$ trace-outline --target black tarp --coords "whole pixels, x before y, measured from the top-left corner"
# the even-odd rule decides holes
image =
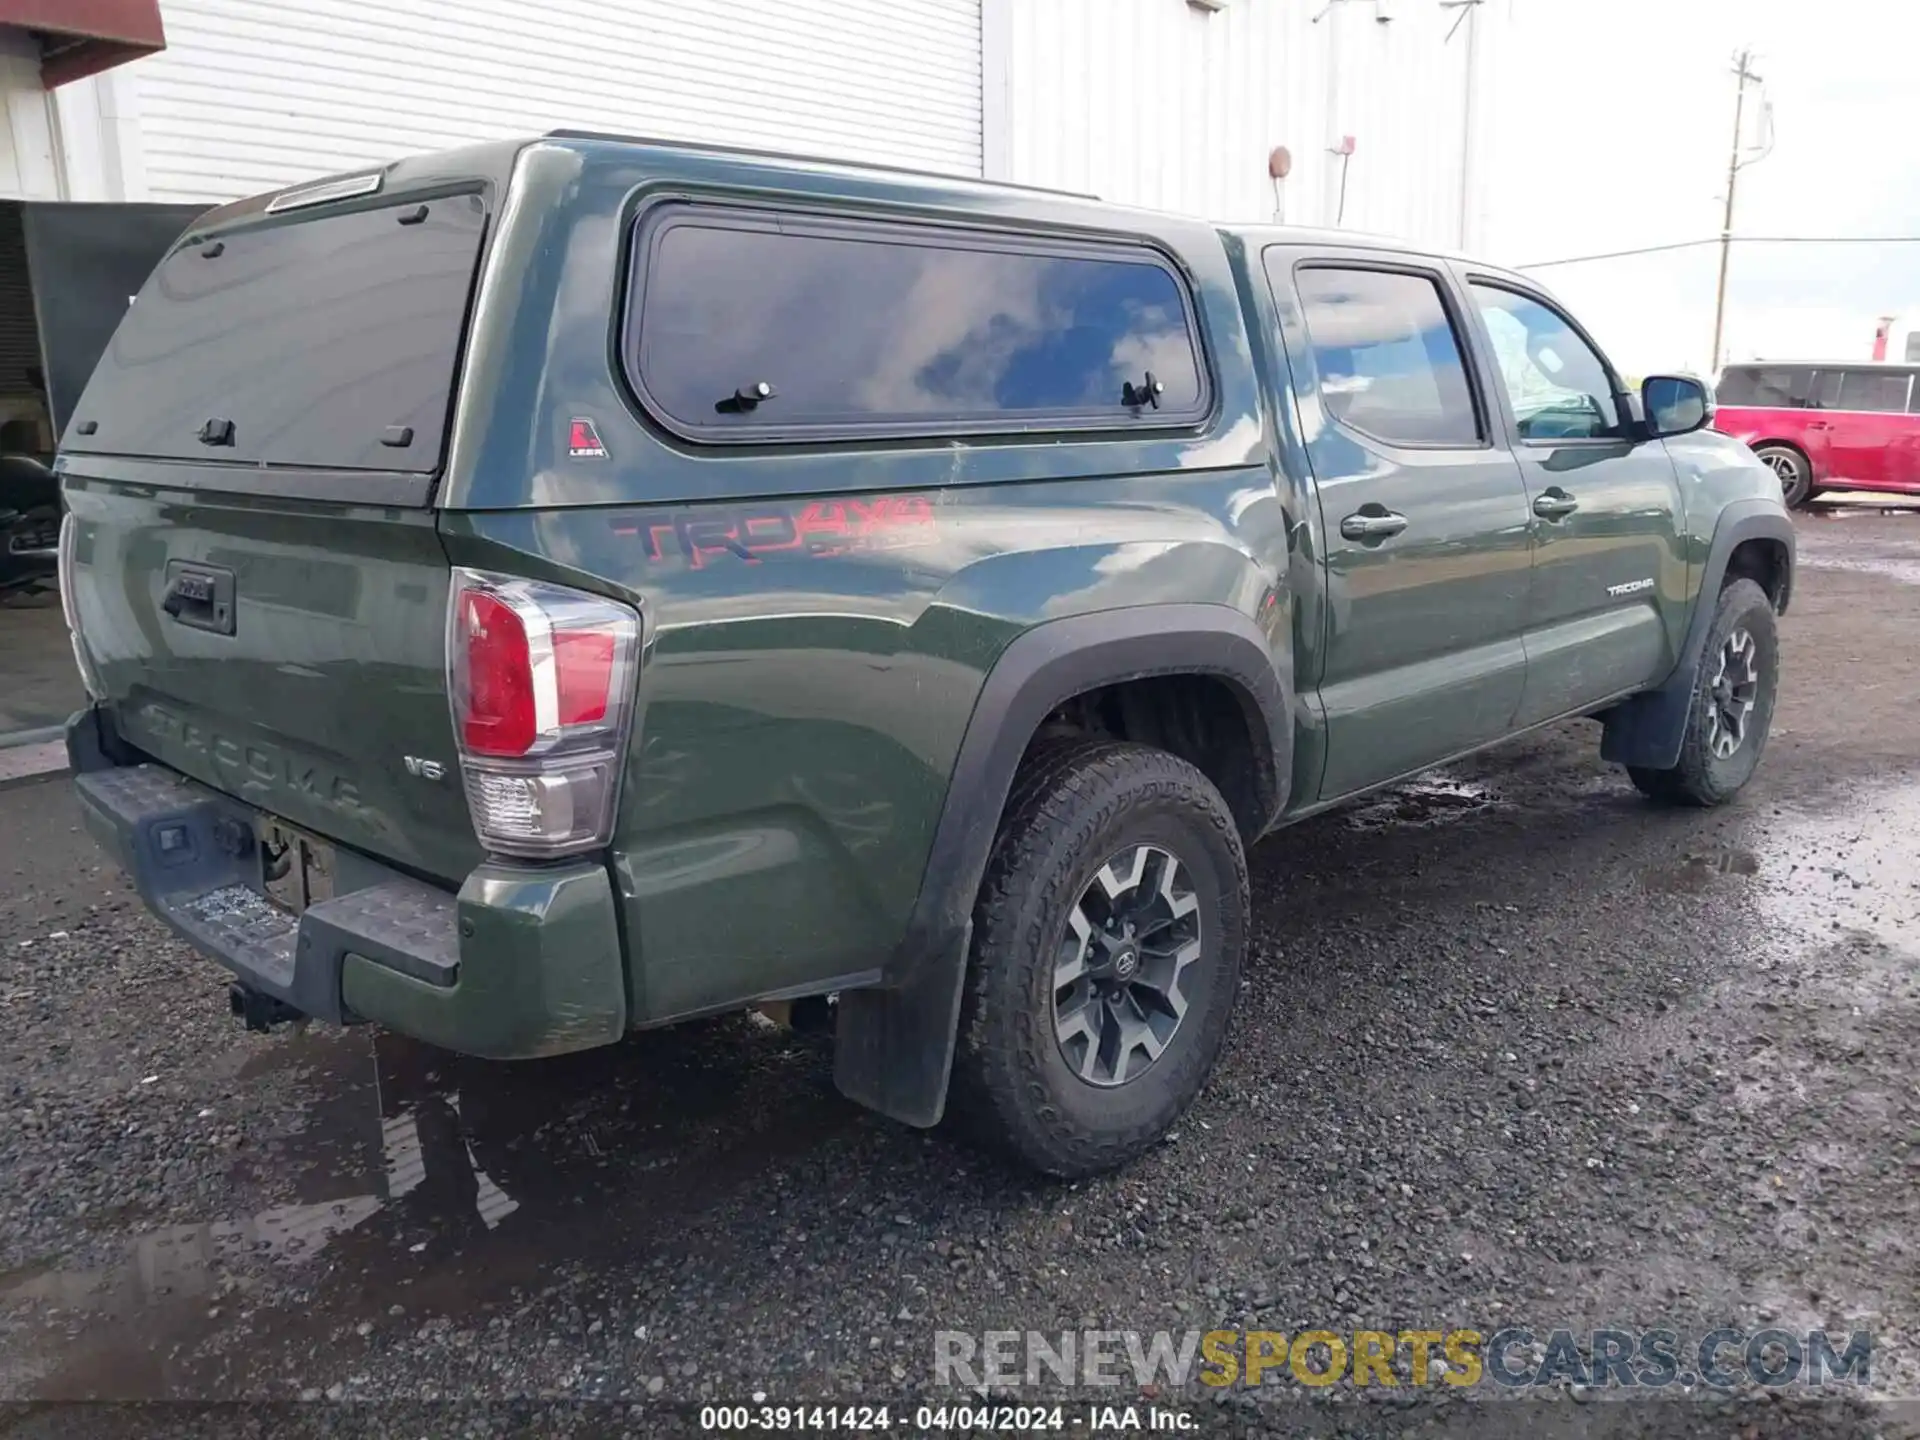
[[[19,206],[47,391],[47,402],[55,435],[62,433],[72,410],[129,304],[170,246],[210,206],[194,205],[22,202]]]

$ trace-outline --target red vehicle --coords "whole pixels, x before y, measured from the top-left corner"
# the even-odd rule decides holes
[[[1718,383],[1715,428],[1745,442],[1780,475],[1785,502],[1791,507],[1802,505],[1826,488],[1920,494],[1920,364],[1849,362],[1796,364],[1771,362],[1727,366]]]

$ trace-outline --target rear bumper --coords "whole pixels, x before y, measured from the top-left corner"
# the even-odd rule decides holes
[[[612,888],[605,866],[527,867],[488,863],[474,870],[456,895],[343,851],[334,895],[294,917],[265,898],[252,809],[156,763],[114,763],[110,728],[98,710],[76,714],[68,729],[76,792],[88,831],[126,869],[146,905],[180,935],[249,987],[314,1017],[345,1024],[367,1019],[451,1050],[494,1059],[524,1058],[590,1048],[619,1039],[626,1029],[626,992]]]

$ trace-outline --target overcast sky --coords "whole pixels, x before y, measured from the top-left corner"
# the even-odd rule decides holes
[[[1513,264],[1717,236],[1733,119],[1732,56],[1749,43],[1774,111],[1774,153],[1740,174],[1735,235],[1920,235],[1920,0],[1488,0],[1512,11],[1498,72],[1496,163],[1487,189],[1489,254]],[[1869,356],[1876,318],[1893,313],[1920,329],[1920,245],[1736,246],[1730,282],[1727,351],[1732,358]],[[1537,270],[1535,274],[1568,300],[1624,369],[1707,368],[1719,249],[1706,246],[1676,254]],[[1759,141],[1758,91],[1749,91],[1749,140]]]

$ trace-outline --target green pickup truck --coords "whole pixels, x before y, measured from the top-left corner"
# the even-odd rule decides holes
[[[700,147],[564,132],[402,162],[226,206],[193,224],[133,303],[62,436],[63,596],[91,703],[68,740],[83,814],[159,916],[231,973],[231,1004],[254,1027],[300,1017],[380,1024],[450,1049],[504,1060],[582,1049],[699,1015],[793,1002],[831,1019],[841,1091],[912,1126],[951,1119],[1044,1173],[1078,1175],[1119,1164],[1158,1140],[1204,1084],[1225,1036],[1250,926],[1245,847],[1277,826],[1570,715],[1603,721],[1602,755],[1662,802],[1717,804],[1747,782],[1766,742],[1795,546],[1776,480],[1741,444],[1714,433],[1698,381],[1655,376],[1631,394],[1579,324],[1530,280],[1489,266],[1340,233],[1208,224],[1015,187]]]

